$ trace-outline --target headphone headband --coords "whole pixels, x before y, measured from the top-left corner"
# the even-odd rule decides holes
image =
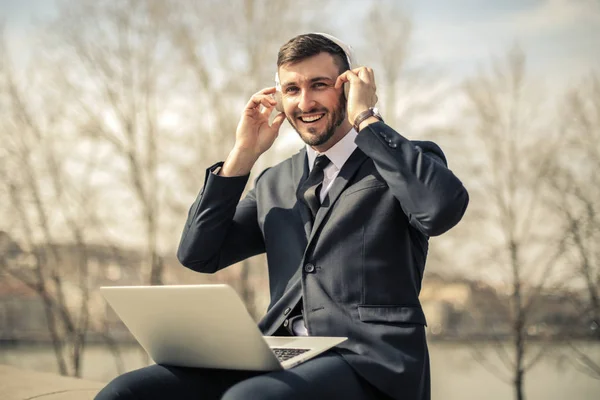
[[[355,60],[355,56],[352,48],[338,38],[332,35],[326,33],[316,32],[311,33],[322,36],[338,45],[344,52],[347,58],[347,59],[350,68],[351,70],[356,63]]]

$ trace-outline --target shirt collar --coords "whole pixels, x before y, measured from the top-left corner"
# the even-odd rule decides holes
[[[352,127],[351,130],[338,142],[324,153],[317,153],[313,148],[306,144],[309,169],[311,172],[314,162],[314,161],[319,154],[323,154],[327,156],[335,167],[340,171],[344,164],[354,151],[356,148],[355,140],[357,136],[357,131]]]

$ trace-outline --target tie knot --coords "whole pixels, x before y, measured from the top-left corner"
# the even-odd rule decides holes
[[[320,155],[318,156],[317,156],[314,162],[313,169],[314,170],[323,170],[330,162],[329,158],[325,155]]]

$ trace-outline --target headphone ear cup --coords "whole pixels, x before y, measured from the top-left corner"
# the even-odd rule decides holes
[[[282,101],[282,95],[280,91],[278,89],[273,95],[274,98],[277,103],[275,107],[275,109],[279,112],[284,112]]]

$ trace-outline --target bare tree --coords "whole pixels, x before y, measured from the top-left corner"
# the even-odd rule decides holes
[[[466,81],[464,91],[467,100],[466,123],[469,129],[460,128],[465,134],[464,143],[473,178],[469,186],[474,210],[472,222],[478,224],[478,239],[475,251],[484,256],[476,257],[476,268],[488,265],[482,272],[502,278],[509,298],[508,324],[500,337],[509,337],[509,343],[495,339],[492,344],[503,368],[486,361],[485,366],[494,367],[497,377],[507,377],[514,386],[515,400],[525,399],[524,384],[526,372],[547,353],[547,345],[530,346],[530,334],[533,330],[536,312],[540,307],[539,302],[546,290],[556,287],[558,279],[555,273],[556,261],[564,246],[564,238],[553,238],[551,226],[556,223],[550,216],[544,202],[545,190],[543,182],[556,151],[556,139],[549,128],[553,125],[540,117],[541,108],[526,74],[526,56],[520,49],[515,47],[502,59],[495,60],[491,68]]]
[[[70,99],[73,103],[78,101],[80,112],[87,121],[85,132],[99,143],[108,143],[126,166],[127,182],[119,182],[134,195],[144,229],[148,268],[144,275],[151,284],[163,283],[163,261],[160,248],[175,245],[171,236],[159,237],[159,232],[173,233],[171,229],[164,230],[167,219],[175,220],[173,213],[183,215],[179,192],[187,190],[195,194],[198,189],[198,167],[206,165],[206,159],[222,159],[232,146],[241,102],[253,91],[268,70],[271,83],[274,72],[273,56],[265,54],[281,36],[298,26],[296,7],[290,2],[268,1],[231,1],[227,8],[220,2],[131,0],[119,3],[90,1],[64,2],[51,30],[56,36],[56,46],[66,66],[64,80],[78,96]],[[183,122],[176,131],[163,123],[170,112]]]
[[[413,135],[420,118],[425,117],[429,118],[441,105],[448,98],[450,87],[443,82],[444,75],[440,72],[416,63],[413,56],[413,22],[402,2],[383,0],[371,1],[369,9],[365,16],[364,31],[367,44],[362,47],[361,56],[358,60],[359,64],[367,64],[375,69],[378,95],[381,101],[379,106],[386,121],[393,126],[411,127]]]
[[[168,3],[149,0],[130,0],[122,2],[71,1],[62,3],[58,15],[48,30],[52,35],[49,43],[55,54],[65,65],[60,79],[71,95],[64,99],[79,116],[82,133],[93,140],[96,146],[109,145],[125,170],[125,181],[117,177],[122,189],[128,189],[139,206],[132,209],[131,222],[141,221],[143,241],[147,257],[146,268],[143,272],[144,279],[151,284],[162,284],[164,264],[159,245],[160,241],[161,207],[167,191],[159,175],[164,172],[162,159],[171,137],[164,126],[164,118],[168,111],[169,101],[177,84],[177,76],[171,69],[169,47],[165,41],[163,25],[168,18]]]
[[[567,93],[562,109],[562,119],[561,123],[562,143],[561,152],[557,155],[551,178],[549,182],[554,190],[550,200],[561,220],[559,230],[567,236],[567,250],[564,255],[567,263],[572,266],[572,275],[567,277],[570,283],[578,287],[582,287],[585,294],[581,299],[573,298],[574,308],[579,312],[581,328],[588,331],[590,339],[600,339],[600,178],[597,173],[600,168],[600,75],[596,72],[591,74]],[[574,340],[569,346],[575,356],[576,365],[589,375],[600,380],[600,362],[582,350]]]
[[[58,93],[38,87],[35,82],[51,80],[51,70],[42,68],[27,71],[25,76],[19,76],[11,64],[4,40],[0,37],[0,83],[3,89],[0,95],[4,113],[0,125],[0,137],[5,149],[0,170],[3,192],[7,198],[3,215],[11,224],[4,227],[24,244],[19,258],[5,253],[0,254],[0,271],[18,280],[39,296],[43,304],[48,330],[56,357],[58,370],[63,375],[81,376],[83,352],[92,322],[90,312],[90,276],[88,268],[88,240],[99,225],[92,198],[91,178],[97,165],[97,158],[92,156],[83,162],[65,158],[64,109]],[[67,260],[59,245],[66,240],[73,242],[71,259]],[[75,162],[81,169],[78,174],[70,174],[68,162]],[[38,68],[42,63],[42,57],[38,57]]]
[[[404,135],[411,139],[433,140],[442,147],[453,170],[460,161],[462,151],[453,136],[449,134],[447,124],[441,126],[435,117],[446,108],[447,102],[456,97],[456,83],[451,83],[440,68],[422,64],[415,58],[414,23],[404,1],[377,0],[370,2],[364,16],[364,22],[360,24],[364,32],[362,45],[357,46],[357,61],[359,65],[366,65],[374,69],[379,101],[377,105],[385,121]],[[453,273],[459,270],[460,263],[456,256],[457,241],[462,242],[462,232],[466,229],[462,223],[449,234],[435,239],[435,244],[431,246],[427,263],[427,271],[444,274]],[[427,285],[427,273],[423,285]],[[459,176],[463,176],[462,171],[457,171]]]
[[[251,94],[266,86],[274,85],[277,51],[284,41],[316,24],[318,20],[314,18],[310,23],[305,22],[305,14],[316,2],[308,1],[300,10],[295,2],[274,0],[230,0],[225,2],[215,1],[199,2],[190,0],[177,3],[173,12],[179,16],[170,20],[169,31],[172,43],[188,73],[189,83],[195,90],[189,101],[197,105],[194,110],[202,110],[203,118],[197,119],[190,138],[195,154],[192,162],[180,166],[181,187],[186,188],[190,197],[177,205],[181,216],[186,212],[192,198],[197,194],[201,183],[196,172],[199,168],[204,169],[216,161],[223,160],[234,145],[235,131],[243,105]],[[236,289],[256,319],[262,311],[257,309],[257,303],[265,303],[259,299],[266,296],[265,257],[258,257],[251,260],[246,260],[217,274],[220,278],[230,282]],[[284,156],[271,152],[262,156],[252,174]]]

